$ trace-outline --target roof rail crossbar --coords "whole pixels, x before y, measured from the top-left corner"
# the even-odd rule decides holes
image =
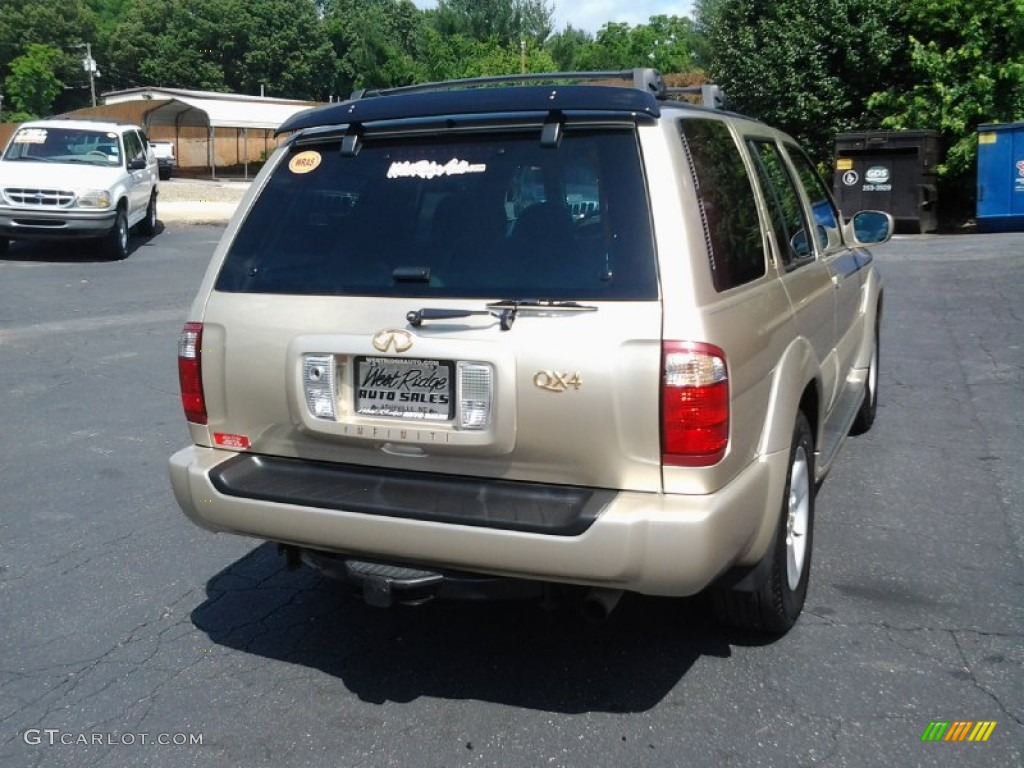
[[[725,105],[725,95],[723,90],[720,86],[713,84],[698,85],[681,87],[670,87],[665,89],[666,95],[684,94],[687,95],[700,95],[702,106],[715,109],[723,109]]]
[[[505,84],[574,82],[617,79],[631,81],[634,87],[660,98],[664,95],[665,89],[660,72],[649,67],[625,70],[513,74],[466,78],[372,90],[355,90],[349,99],[354,100],[371,97],[401,94],[408,94]]]

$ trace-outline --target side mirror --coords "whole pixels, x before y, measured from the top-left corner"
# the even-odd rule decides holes
[[[129,161],[127,166],[128,170],[133,171],[142,170],[146,169],[148,164],[145,156],[141,156],[130,160]]]
[[[857,244],[867,245],[884,243],[890,239],[894,231],[894,219],[889,213],[868,210],[856,213],[847,225],[847,232]]]
[[[798,258],[802,258],[808,256],[811,252],[807,239],[805,230],[801,229],[793,235],[790,240],[790,244],[792,249],[796,254]]]

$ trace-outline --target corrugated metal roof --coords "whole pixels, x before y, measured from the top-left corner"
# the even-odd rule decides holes
[[[103,94],[104,104],[114,104],[132,101],[154,101],[154,108],[146,114],[146,125],[208,125],[213,128],[246,128],[274,130],[295,114],[316,105],[315,102],[169,88],[135,88]]]

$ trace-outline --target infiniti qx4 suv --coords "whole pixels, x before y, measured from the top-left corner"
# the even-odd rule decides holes
[[[178,344],[181,394],[192,443],[170,459],[171,484],[182,510],[201,527],[278,542],[291,565],[305,563],[353,584],[370,604],[419,603],[432,597],[578,594],[587,616],[604,617],[624,591],[675,597],[710,591],[715,612],[728,623],[780,634],[795,622],[804,604],[811,564],[816,492],[848,433],[870,428],[877,405],[882,280],[866,244],[888,240],[893,220],[878,211],[841,215],[810,160],[790,137],[759,122],[717,108],[714,87],[700,88],[708,107],[667,90],[655,70],[622,72],[628,85],[584,84],[587,74],[490,78],[372,92],[296,115],[280,129],[290,135],[264,168],[217,247]]]

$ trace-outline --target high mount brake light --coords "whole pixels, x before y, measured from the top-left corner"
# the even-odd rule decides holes
[[[719,462],[724,456],[728,448],[730,407],[727,365],[724,352],[713,345],[689,342],[663,342],[662,411],[662,461],[664,465],[685,466],[710,466]]]

